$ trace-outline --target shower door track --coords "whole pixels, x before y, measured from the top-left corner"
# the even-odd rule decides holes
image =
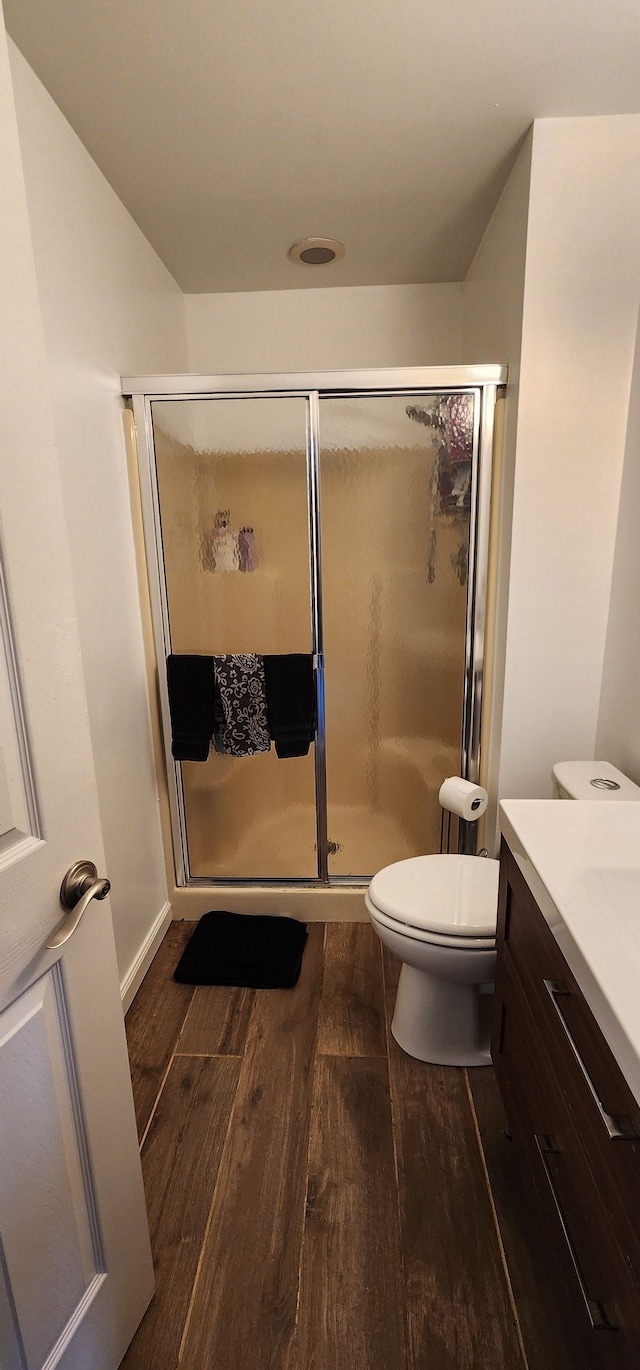
[[[168,786],[177,887],[300,888],[363,888],[372,875],[330,875],[327,822],[326,739],[324,704],[324,654],[321,561],[319,455],[319,398],[328,397],[476,392],[479,402],[475,407],[474,455],[472,473],[460,774],[476,782],[479,766],[494,410],[497,396],[507,380],[507,367],[494,365],[252,375],[121,377],[122,393],[133,409],[137,436],[142,506]],[[316,666],[318,715],[315,747],[316,842],[319,874],[315,877],[282,877],[224,878],[193,876],[190,872],[187,826],[181,768],[171,754],[171,732],[167,685],[162,665],[172,649],[151,407],[154,401],[257,398],[299,397],[307,400],[307,462],[312,648]],[[472,838],[461,824],[460,849],[465,850]]]

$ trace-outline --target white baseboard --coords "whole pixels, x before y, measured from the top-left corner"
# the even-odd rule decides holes
[[[160,911],[139,951],[121,984],[121,996],[124,1014],[128,1010],[143,979],[154,957],[172,919],[172,906],[167,902]]]

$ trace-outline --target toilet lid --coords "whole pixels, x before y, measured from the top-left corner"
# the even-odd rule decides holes
[[[497,860],[464,855],[450,854],[424,856],[403,860],[384,868],[374,876],[369,886],[369,897],[374,905],[388,915],[410,926],[455,936],[494,937],[496,930],[499,864]]]

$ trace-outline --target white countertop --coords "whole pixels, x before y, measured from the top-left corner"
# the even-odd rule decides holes
[[[500,804],[500,828],[599,1025],[635,1097],[640,1104],[640,802],[533,800],[506,800]]]

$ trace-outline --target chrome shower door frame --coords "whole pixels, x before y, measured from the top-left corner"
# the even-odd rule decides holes
[[[506,384],[507,368],[498,366],[469,366],[261,375],[122,377],[122,394],[131,404],[135,419],[147,565],[155,647],[177,886],[232,884],[243,887],[362,885],[366,877],[328,875],[326,744],[324,708],[324,650],[322,604],[319,448],[319,407],[322,398],[405,394],[409,396],[469,392],[476,394],[471,506],[461,742],[461,774],[476,782],[479,771],[494,412],[498,390]],[[307,404],[307,471],[311,600],[311,639],[317,675],[318,716],[315,749],[316,828],[319,874],[314,878],[223,879],[196,877],[190,875],[187,827],[181,767],[171,754],[171,730],[166,676],[162,666],[172,648],[151,406],[154,401],[305,397]],[[471,825],[460,825],[459,849],[472,851],[474,834]]]

